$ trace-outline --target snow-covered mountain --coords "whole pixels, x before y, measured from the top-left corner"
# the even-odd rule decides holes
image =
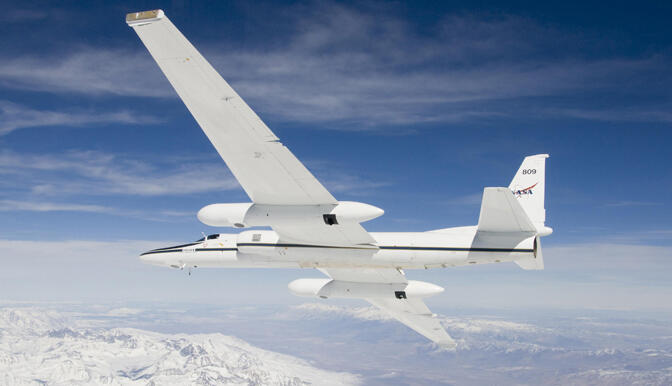
[[[303,360],[257,348],[237,338],[216,333],[208,334],[166,334],[131,328],[86,327],[91,321],[85,323],[60,313],[36,308],[0,308],[0,385],[82,384],[167,385],[172,384],[231,385],[338,385],[359,383],[359,378],[351,374],[325,371],[312,366]]]
[[[121,384],[299,384],[434,385],[546,384],[551,385],[672,385],[672,326],[667,318],[625,312],[566,310],[450,310],[439,318],[447,330],[458,342],[457,351],[444,351],[374,307],[324,301],[292,306],[224,306],[181,304],[86,305],[52,304],[26,306],[10,305],[0,309],[0,384],[85,384],[100,383]]]

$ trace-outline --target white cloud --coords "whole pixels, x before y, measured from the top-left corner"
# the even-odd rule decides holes
[[[624,201],[620,201],[608,203],[604,204],[604,206],[611,207],[631,207],[652,206],[658,206],[663,205],[663,204],[659,202],[641,201],[623,200]]]
[[[136,300],[221,302],[221,290],[238,291],[235,298],[226,297],[226,301],[241,304],[260,302],[264,304],[281,303],[291,304],[300,301],[286,291],[286,284],[296,278],[315,273],[298,270],[197,269],[191,277],[179,271],[142,264],[138,259],[139,253],[155,248],[179,244],[192,238],[183,238],[170,241],[142,241],[138,240],[98,241],[77,240],[55,241],[27,240],[0,240],[0,256],[8,257],[0,274],[0,292],[10,294],[8,300],[79,300],[113,299]],[[661,311],[672,311],[669,299],[672,295],[669,278],[672,273],[672,249],[668,247],[596,243],[546,247],[544,253],[546,267],[545,271],[523,271],[512,263],[429,270],[406,270],[409,279],[433,282],[447,289],[442,295],[426,299],[430,309],[448,314],[453,307],[486,308],[547,308]],[[346,309],[331,302],[300,306],[295,310],[309,315],[318,312],[336,315],[345,313],[358,318],[384,320],[387,316],[369,307]]]
[[[642,245],[611,242],[612,243],[596,243],[576,244],[560,246],[552,246],[544,248],[544,255],[549,269],[579,270],[597,275],[603,272],[620,272],[630,277],[637,272],[655,274],[672,273],[672,248],[665,246]]]
[[[235,190],[240,186],[226,169],[222,162],[219,167],[192,161],[188,163],[181,160],[166,164],[152,164],[111,154],[92,151],[72,151],[61,155],[40,155],[5,152],[0,153],[0,175],[6,176],[0,181],[0,185],[7,188],[28,190],[34,195],[60,195],[77,194],[98,195],[105,194],[150,196],[167,195],[180,195],[211,191]],[[89,211],[105,211],[101,208],[88,207]]]
[[[190,234],[175,238],[165,237],[154,240],[70,240],[52,241],[40,239],[40,234],[36,233],[32,239],[18,240],[0,239],[0,254],[4,268],[0,272],[0,293],[6,294],[5,300],[22,301],[132,302],[137,301],[157,301],[223,304],[284,304],[298,300],[286,290],[286,284],[297,277],[298,270],[275,270],[269,274],[267,270],[238,269],[195,269],[189,277],[186,271],[148,265],[141,262],[138,257],[143,252],[157,248],[181,244],[201,237],[197,230]],[[222,296],[222,291],[235,292],[235,296]],[[262,285],[254,285],[258,280]]]
[[[102,95],[107,94],[158,97],[170,96],[172,91],[147,52],[142,51],[138,46],[138,50],[133,52],[111,49],[86,48],[76,52],[66,53],[60,52],[57,58],[40,56],[32,57],[4,58],[0,63],[0,85],[11,88],[62,93],[76,93],[88,95]]]
[[[664,246],[641,245],[632,243],[601,242],[559,245],[547,245],[552,238],[541,240],[545,266],[544,271],[524,271],[512,263],[479,265],[442,270],[432,270],[422,271],[410,270],[406,272],[410,279],[428,281],[444,287],[445,293],[427,300],[431,309],[434,303],[445,308],[458,307],[529,308],[539,307],[580,309],[672,311],[672,304],[668,300],[672,295],[672,287],[668,279],[672,273],[672,248]]]
[[[345,316],[361,320],[372,321],[396,321],[388,313],[374,306],[363,307],[341,306],[328,303],[305,303],[291,307],[292,312],[285,317],[290,318],[294,318],[298,316],[303,318],[324,317],[328,317],[332,318]],[[448,316],[440,316],[442,323],[452,330],[460,330],[471,333],[495,333],[503,331],[513,331],[528,332],[542,330],[538,327],[533,325],[502,320],[495,320],[471,318],[456,318]]]
[[[548,113],[575,118],[599,121],[616,122],[622,121],[629,122],[663,122],[668,123],[672,122],[672,114],[669,105],[661,105],[657,110],[653,110],[649,107],[645,107],[640,110],[631,107],[626,109],[573,109],[549,109]]]
[[[35,154],[0,151],[0,188],[5,188],[5,196],[15,197],[0,200],[0,210],[55,211],[69,211],[111,213],[118,209],[112,207],[68,202],[64,203],[43,201],[45,196],[88,195],[133,195],[146,196],[183,195],[206,192],[238,190],[240,186],[222,161],[206,162],[201,158],[177,157],[163,157],[150,162],[130,158],[123,155],[91,151],[72,151],[61,154]],[[343,172],[327,161],[311,161],[310,166],[332,193],[346,193],[354,196],[371,194],[380,188],[390,186],[388,182],[377,180],[364,175]],[[161,211],[161,217],[184,216],[184,212]],[[123,210],[117,214],[132,215],[138,211]],[[19,192],[20,199],[11,191]]]
[[[86,212],[97,213],[114,213],[114,208],[98,205],[76,204],[47,202],[41,201],[37,202],[10,200],[0,200],[0,211],[26,211],[41,212],[64,211]]]
[[[391,316],[384,311],[378,308],[370,306],[368,307],[348,307],[325,303],[306,303],[291,307],[293,311],[297,311],[309,318],[323,315],[331,317],[338,316],[345,316],[363,320],[394,320]],[[287,317],[295,317],[294,313],[291,315],[287,315]]]
[[[5,200],[0,200],[0,212],[66,212],[97,213],[124,217],[139,218],[145,220],[162,222],[169,221],[191,220],[195,218],[196,213],[192,211],[158,210],[136,210],[91,204],[84,204],[57,202],[50,202],[41,200],[37,201]]]
[[[375,194],[375,192],[381,188],[393,185],[389,182],[379,181],[352,174],[333,171],[329,173],[324,174],[330,177],[323,179],[326,186],[331,193],[347,193],[356,196],[369,196]]]
[[[103,315],[109,316],[116,317],[124,317],[141,314],[144,310],[136,308],[122,307],[118,308],[115,308],[108,311]]]
[[[83,126],[110,123],[127,124],[153,124],[158,122],[158,119],[146,115],[138,116],[129,111],[105,112],[69,112],[45,110],[38,110],[6,101],[0,100],[0,136],[5,135],[17,129],[26,128],[52,126]]]
[[[45,241],[29,240],[0,240],[0,245],[4,256],[11,255],[18,259],[28,259],[35,262],[39,261],[59,264],[52,257],[61,256],[68,259],[69,265],[81,263],[94,259],[98,256],[105,259],[115,256],[137,257],[140,253],[158,245],[170,243],[163,241],[131,240],[106,241],[84,240]],[[129,264],[121,264],[127,267]],[[124,259],[118,262],[123,263]],[[135,264],[136,260],[131,262]]]
[[[431,35],[423,35],[398,15],[381,8],[367,12],[324,1],[317,6],[295,9],[295,33],[274,49],[223,52],[210,47],[206,52],[211,59],[245,96],[269,113],[287,120],[333,122],[340,123],[339,127],[360,130],[382,125],[433,122],[455,122],[506,117],[521,111],[511,101],[522,98],[568,95],[612,88],[617,93],[619,80],[627,76],[631,82],[647,82],[650,73],[667,71],[664,58],[627,59],[623,58],[589,59],[572,49],[583,37],[552,29],[523,18],[508,16],[489,18],[464,15],[447,17],[435,26]],[[552,40],[557,47],[567,47],[559,57],[548,58],[547,43]],[[528,101],[524,111],[529,115],[561,115],[553,112],[531,109]],[[577,112],[587,109],[583,104],[573,110]]]
[[[448,123],[498,119],[524,113],[531,117],[571,117],[594,120],[671,121],[665,107],[650,105],[639,107],[598,109],[586,105],[585,96],[593,92],[627,97],[638,89],[664,89],[666,82],[652,84],[651,79],[667,79],[654,74],[663,74],[670,68],[664,55],[639,58],[612,57],[591,59],[576,47],[589,47],[597,38],[554,29],[520,17],[502,16],[449,15],[435,25],[427,26],[431,33],[421,33],[390,7],[370,7],[364,10],[329,2],[319,2],[309,6],[294,6],[282,11],[293,24],[288,35],[239,48],[234,45],[195,40],[195,44],[231,84],[263,115],[286,121],[318,123],[326,127],[351,130],[378,130],[385,133],[397,133],[392,125],[434,122]],[[113,49],[85,48],[53,58],[6,58],[0,62],[0,83],[6,87],[53,92],[67,92],[91,95],[115,95],[175,98],[174,94],[147,52],[139,45],[133,51]],[[569,96],[563,106],[544,97]],[[558,48],[551,58],[547,49],[549,40]],[[519,100],[529,97],[538,97],[521,105]],[[629,87],[619,87],[623,79],[628,79]]]
[[[480,191],[479,193],[476,193],[455,197],[444,202],[448,205],[471,206],[481,205],[482,200],[482,194]]]
[[[378,189],[394,185],[386,181],[380,180],[378,176],[371,177],[361,172],[356,173],[343,171],[338,165],[329,160],[317,160],[313,159],[307,161],[306,164],[315,175],[318,180],[323,183],[328,190],[333,193],[346,193],[355,196],[366,196],[374,194]]]
[[[28,240],[0,240],[0,255],[5,263],[6,269],[1,275],[0,290],[14,300],[55,300],[114,299],[118,296],[130,298],[140,290],[141,276],[147,274],[149,268],[138,260],[139,253],[162,246],[171,245],[170,241],[150,241],[130,240],[108,241],[72,240],[56,241]]]
[[[48,17],[48,13],[42,9],[31,9],[27,8],[21,9],[9,9],[5,7],[0,15],[0,21],[5,22],[13,23],[28,22],[32,22],[44,19]]]

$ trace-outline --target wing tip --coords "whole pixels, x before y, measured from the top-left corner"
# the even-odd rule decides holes
[[[163,10],[159,9],[153,10],[144,11],[129,13],[126,16],[126,23],[130,26],[136,25],[141,23],[143,24],[148,23],[159,20],[165,17]]]

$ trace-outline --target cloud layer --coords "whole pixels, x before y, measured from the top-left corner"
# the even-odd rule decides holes
[[[92,111],[84,112],[73,112],[49,110],[40,110],[17,104],[7,101],[0,100],[0,136],[5,135],[17,129],[24,128],[55,126],[63,126],[70,127],[75,126],[79,127],[113,123],[118,124],[153,124],[158,122],[158,119],[146,115],[142,116],[135,114],[128,110],[120,110],[112,112],[96,112]]]
[[[480,122],[524,116],[530,118],[561,118],[609,121],[670,122],[668,89],[672,82],[669,73],[670,58],[655,52],[643,58],[602,54],[601,42],[610,39],[574,31],[568,32],[520,17],[459,14],[447,15],[423,29],[405,20],[393,7],[356,8],[329,2],[319,2],[311,5],[290,7],[283,16],[292,23],[287,32],[243,47],[219,40],[217,44],[197,37],[193,42],[236,89],[264,115],[283,121],[316,124],[325,127],[352,130],[381,130],[393,126],[432,123]],[[4,58],[0,63],[0,86],[28,90],[101,96],[109,95],[172,98],[176,96],[144,48],[129,49],[84,47],[55,58],[41,57]]]
[[[6,190],[23,190],[35,195],[45,196],[57,196],[81,194],[86,195],[132,195],[143,196],[180,195],[214,191],[232,190],[239,187],[237,181],[228,173],[223,164],[215,166],[194,160],[165,159],[163,164],[147,162],[111,154],[93,151],[73,151],[60,155],[41,155],[6,152],[0,153],[0,174],[5,176],[0,183]]]

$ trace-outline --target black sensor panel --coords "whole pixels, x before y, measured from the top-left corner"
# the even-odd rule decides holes
[[[325,224],[329,225],[331,225],[329,226],[338,224],[338,222],[335,214],[324,214],[323,217]]]

